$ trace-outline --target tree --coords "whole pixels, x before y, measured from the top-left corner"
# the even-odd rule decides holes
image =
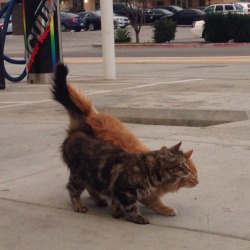
[[[72,3],[73,7],[72,8],[74,13],[78,12],[83,11],[83,1],[81,0],[72,0]]]
[[[144,21],[144,12],[147,6],[147,0],[126,0],[125,3],[126,1],[127,14],[130,19],[131,23],[132,26],[135,32],[136,38],[136,43],[140,43],[139,35],[141,28],[142,25]]]

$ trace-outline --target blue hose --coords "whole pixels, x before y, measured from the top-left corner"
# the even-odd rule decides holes
[[[8,25],[11,14],[13,10],[15,4],[23,2],[20,0],[11,0],[3,6],[0,10],[0,17],[6,12],[4,24],[3,29],[3,46],[4,47],[7,30]],[[5,78],[9,80],[9,81],[16,82],[20,81],[27,75],[26,68],[24,68],[24,69],[20,76],[14,77],[10,76],[6,70],[5,66],[4,65],[4,70]],[[3,55],[4,60],[10,63],[15,64],[24,64],[26,63],[25,59],[21,60],[12,59],[5,55]],[[3,50],[5,49],[3,48]]]

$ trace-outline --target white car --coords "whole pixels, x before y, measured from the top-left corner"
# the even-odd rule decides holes
[[[250,2],[237,2],[237,5],[238,3],[241,7],[242,6],[244,13],[246,13],[250,14]]]
[[[130,23],[130,21],[128,17],[124,16],[122,16],[114,14],[113,18],[114,20],[114,28],[120,27],[121,28],[126,28]]]
[[[226,3],[223,3],[219,4],[214,4],[209,6],[203,10],[206,14],[209,13],[228,13],[230,12],[235,13],[244,14],[243,7],[240,5],[236,3],[230,3],[224,4]]]
[[[205,33],[204,30],[205,23],[204,20],[201,20],[193,22],[191,30],[192,35],[196,37],[203,38],[206,40],[204,41],[208,41]]]

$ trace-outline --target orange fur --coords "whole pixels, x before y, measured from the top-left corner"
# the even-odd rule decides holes
[[[69,93],[71,99],[75,104],[83,113],[86,118],[86,122],[92,129],[95,137],[109,142],[114,145],[118,146],[122,148],[128,152],[147,152],[150,150],[146,146],[141,143],[138,139],[119,119],[108,114],[104,112],[99,112],[94,108],[89,100],[76,87],[69,83],[67,83],[67,86]]]
[[[92,129],[95,137],[109,142],[114,145],[118,146],[122,148],[128,152],[145,152],[149,151],[148,147],[141,143],[135,135],[118,119],[106,113],[97,111],[83,93],[79,91],[76,87],[69,83],[67,83],[67,86],[69,93],[71,99],[75,104],[82,112],[85,117],[85,121]],[[187,178],[183,179],[176,183],[165,185],[160,186],[151,196],[140,202],[142,203],[156,212],[160,214],[168,216],[172,216],[176,214],[176,211],[173,209],[168,207],[161,202],[160,197],[165,194],[169,192],[174,192],[178,190],[182,187],[192,187],[198,184],[197,172],[196,167],[192,160],[188,159],[190,174]],[[119,207],[114,205],[113,205],[112,209],[114,214],[119,211]],[[186,154],[193,154],[189,150]]]

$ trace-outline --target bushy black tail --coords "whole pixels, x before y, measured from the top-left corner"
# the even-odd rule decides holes
[[[58,63],[60,64],[57,64],[53,78],[51,91],[52,93],[53,99],[63,105],[66,110],[68,111],[70,118],[70,129],[73,130],[77,130],[90,134],[92,134],[92,129],[87,125],[85,121],[85,117],[81,110],[79,109],[71,99],[69,93],[67,86],[67,80],[68,70],[67,66],[62,63]]]
[[[53,95],[53,99],[55,100],[64,106],[66,110],[67,110],[71,113],[72,112],[77,114],[81,114],[82,113],[81,111],[74,103],[70,98],[69,93],[67,87],[67,80],[68,70],[67,66],[61,63],[59,63],[56,67],[53,79],[52,88],[51,90]]]

